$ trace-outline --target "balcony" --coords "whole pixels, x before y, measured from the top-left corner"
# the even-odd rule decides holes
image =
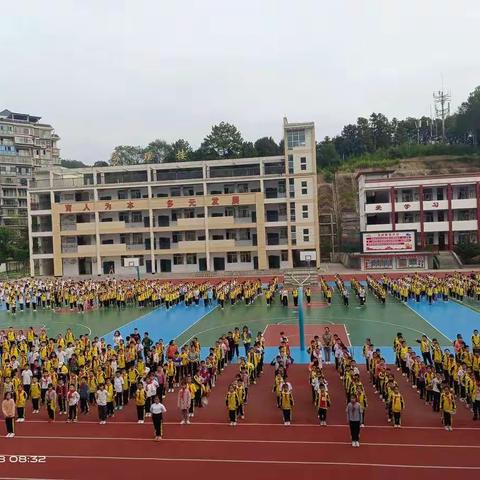
[[[149,247],[148,249],[144,243],[139,243],[137,244],[126,244],[126,246],[127,250],[132,251],[130,250],[137,251],[150,250]]]
[[[477,199],[475,198],[469,198],[467,199],[460,199],[452,200],[452,209],[465,209],[476,208],[477,206]]]
[[[431,210],[444,210],[448,209],[448,200],[431,200],[429,201],[424,201],[423,203],[423,207],[424,211]]]
[[[375,204],[365,204],[365,213],[387,213],[391,212],[391,203],[379,203]]]
[[[395,203],[395,211],[398,212],[404,212],[419,211],[420,209],[420,202],[418,201],[413,201],[411,202],[407,202]]]
[[[99,233],[124,233],[126,228],[126,223],[123,221],[113,221],[111,222],[100,222],[98,223],[99,229]],[[143,223],[142,226],[143,228]]]
[[[477,221],[476,219],[474,220],[461,220],[453,221],[452,223],[452,227],[453,231],[476,231],[477,229]]]
[[[366,225],[366,231],[369,232],[392,231],[392,224],[390,223],[386,223],[388,224],[382,224]]]
[[[447,221],[444,221],[440,222],[425,222],[424,225],[424,232],[445,232],[449,230],[449,222]],[[417,230],[420,231],[420,229]]]
[[[397,223],[396,226],[396,230],[406,231],[411,230],[415,230],[420,231],[420,223],[418,222],[408,222],[404,223]]]

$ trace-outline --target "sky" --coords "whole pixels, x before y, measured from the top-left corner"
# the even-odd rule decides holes
[[[115,145],[145,145],[157,138],[170,141],[185,137],[196,149],[214,124],[225,121],[235,124],[247,141],[270,135],[278,141],[282,134],[282,120],[285,115],[291,122],[315,121],[317,139],[338,134],[344,125],[375,112],[398,117],[429,115],[433,91],[445,86],[452,93],[452,107],[456,108],[480,82],[480,62],[476,53],[480,20],[480,1],[474,0],[178,0],[16,0],[2,4],[0,99],[0,108],[42,116],[42,121],[52,124],[61,138],[60,145],[62,158],[75,159],[90,164],[98,160],[108,160]]]

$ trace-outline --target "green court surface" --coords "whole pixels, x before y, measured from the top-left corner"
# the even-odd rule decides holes
[[[304,307],[305,324],[344,324],[350,336],[350,345],[361,346],[368,336],[377,346],[390,346],[397,332],[402,332],[410,346],[424,333],[431,338],[437,338],[441,345],[447,345],[451,342],[441,333],[406,305],[389,296],[386,305],[380,304],[373,295],[368,295],[366,306],[361,307],[352,290],[349,307],[344,307],[339,294],[335,292],[331,306],[326,306],[320,294],[315,292],[312,299],[313,305]],[[268,308],[262,295],[250,307],[240,302],[233,306],[227,305],[224,310],[217,308],[186,329],[176,340],[180,344],[186,343],[193,337],[198,336],[201,346],[211,346],[220,336],[237,327],[241,328],[246,324],[254,334],[265,329],[270,324],[296,324],[298,319],[297,310],[291,306],[287,308],[280,306],[280,297],[276,296],[274,305]],[[0,329],[12,326],[16,329],[25,329],[32,326],[36,329],[46,326],[49,336],[55,336],[59,333],[64,333],[69,326],[76,335],[88,333],[94,336],[102,336],[148,313],[151,309],[132,308],[119,310],[115,308],[98,310],[82,314],[76,313],[56,313],[47,309],[39,309],[35,314],[31,311],[19,312],[14,316],[4,310],[0,312]],[[472,307],[478,308],[478,303],[472,302]],[[182,315],[180,308],[177,315]]]
[[[153,310],[148,308],[139,309],[134,307],[119,310],[116,308],[96,310],[82,314],[74,312],[56,313],[49,309],[43,309],[39,308],[35,313],[31,310],[26,310],[22,313],[18,310],[15,316],[4,310],[0,311],[0,329],[4,329],[12,326],[15,330],[22,329],[26,329],[32,326],[36,330],[46,326],[49,337],[53,337],[60,333],[64,334],[67,328],[71,328],[75,336],[88,333],[94,336],[102,336],[118,327],[127,323]]]
[[[407,306],[392,297],[388,297],[386,305],[380,304],[373,295],[369,295],[366,306],[361,307],[352,291],[349,308],[344,306],[339,295],[335,293],[331,306],[318,306],[322,299],[320,294],[313,294],[312,303],[318,305],[309,307],[305,305],[304,312],[305,324],[345,324],[350,337],[351,344],[358,346],[363,345],[365,338],[370,337],[375,344],[384,346],[391,345],[397,332],[402,332],[408,343],[413,345],[422,334],[426,334],[429,338],[437,338],[441,345],[448,345],[450,341]],[[181,343],[186,342],[194,336],[198,337],[201,345],[212,345],[218,337],[237,326],[241,329],[245,324],[255,333],[263,330],[270,324],[293,324],[297,322],[298,316],[295,308],[281,306],[277,295],[275,306],[267,307],[263,297],[258,298],[254,304],[250,306],[239,304],[232,307],[227,305],[224,311],[217,309],[203,318],[180,336],[177,340]]]

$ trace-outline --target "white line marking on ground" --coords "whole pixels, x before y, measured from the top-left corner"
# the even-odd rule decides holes
[[[352,442],[336,441],[320,441],[298,440],[269,440],[247,439],[216,439],[194,438],[164,438],[163,441],[168,442],[214,443],[233,443],[276,444],[299,445],[350,445]],[[131,441],[152,442],[152,438],[126,437],[108,437],[60,436],[46,436],[24,435],[18,435],[14,438],[29,439],[56,440],[70,440],[74,441],[83,440],[90,441],[94,440],[103,441]],[[402,443],[363,442],[362,442],[362,446],[385,447],[392,447],[396,448],[400,447],[417,448],[449,448],[480,449],[480,445],[439,444],[424,444]]]
[[[443,332],[436,327],[430,322],[422,315],[413,309],[408,303],[404,302],[402,302],[402,304],[412,311],[412,312],[418,316],[435,330],[450,341],[450,343],[454,341],[450,338]]]
[[[148,457],[104,456],[70,455],[46,455],[47,459],[77,460],[138,461],[174,462],[205,463],[252,464],[291,465],[333,466],[347,466],[377,468],[410,469],[457,470],[471,470],[475,471],[480,470],[480,466],[461,466],[439,465],[413,465],[407,464],[401,465],[384,463],[341,462],[323,461],[258,460],[234,459],[187,458],[155,457]],[[16,454],[7,454],[11,457]]]
[[[278,427],[285,428],[284,423],[243,423],[238,427]],[[432,430],[440,430],[445,431],[443,426],[408,426],[402,425],[400,431],[409,429]],[[231,428],[227,422],[196,422],[191,424],[188,428],[193,428],[196,426],[223,426]],[[152,427],[147,423],[139,425],[136,421],[116,421],[114,420],[107,423],[110,425],[136,425],[141,428],[147,426]],[[321,427],[317,424],[292,423],[288,428],[315,428],[320,429]],[[387,425],[368,425],[364,428],[367,430],[376,428],[381,429],[393,429],[392,425],[385,424]],[[477,427],[456,427],[453,431],[472,430],[480,432],[480,425]],[[21,425],[25,426],[31,423],[36,423],[47,424],[47,420],[27,420]],[[349,428],[349,425],[343,424],[329,424],[327,428]],[[76,425],[76,427],[83,424],[99,424],[99,421],[80,421],[74,425]],[[181,428],[187,428],[176,422],[164,422],[164,425],[175,425]],[[63,422],[55,422],[49,425],[51,426],[60,425],[67,425]]]

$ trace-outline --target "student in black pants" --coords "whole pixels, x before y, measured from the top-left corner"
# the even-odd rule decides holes
[[[163,435],[163,414],[167,411],[164,405],[160,401],[159,396],[155,396],[152,404],[150,408],[150,412],[152,416],[152,421],[154,426],[155,434],[155,440],[160,440]]]

